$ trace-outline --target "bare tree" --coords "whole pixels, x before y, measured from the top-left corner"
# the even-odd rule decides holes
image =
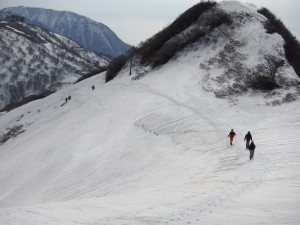
[[[273,55],[265,55],[264,57],[264,61],[261,65],[268,73],[268,75],[273,79],[271,80],[275,80],[276,75],[279,69],[279,68],[283,66],[285,62],[281,59]]]
[[[282,45],[278,43],[277,44],[273,46],[274,50],[278,53],[279,56],[285,58],[285,51],[283,45]]]

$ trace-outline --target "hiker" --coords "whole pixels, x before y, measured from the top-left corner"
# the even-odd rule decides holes
[[[248,132],[245,136],[244,141],[246,140],[246,149],[249,149],[249,144],[251,140],[252,142],[252,136],[249,130]]]
[[[230,139],[230,145],[232,145],[233,139],[236,134],[233,130],[232,128],[228,136]]]
[[[66,104],[68,100],[68,99],[66,96],[65,101]]]
[[[92,88],[93,91],[95,88],[94,84],[91,88]]]
[[[254,143],[254,142],[253,140],[249,146],[250,154],[250,161],[252,159],[254,155],[254,151],[256,147]]]

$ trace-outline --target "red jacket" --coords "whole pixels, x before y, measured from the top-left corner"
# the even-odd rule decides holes
[[[232,139],[236,134],[233,130],[229,133],[228,138],[230,136]]]

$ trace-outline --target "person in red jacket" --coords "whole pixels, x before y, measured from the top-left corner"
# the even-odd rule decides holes
[[[232,146],[232,144],[234,137],[236,134],[233,130],[232,128],[228,136],[230,139],[230,143]]]

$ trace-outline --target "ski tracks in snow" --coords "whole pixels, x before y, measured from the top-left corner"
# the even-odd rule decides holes
[[[227,201],[233,201],[243,195],[259,187],[264,181],[270,172],[268,168],[269,161],[265,154],[262,160],[249,160],[249,151],[244,149],[244,144],[231,146],[225,144],[225,142],[221,137],[226,135],[227,131],[221,129],[221,125],[212,120],[202,112],[167,95],[153,90],[148,85],[140,84],[116,84],[132,90],[139,92],[146,92],[152,95],[158,96],[168,103],[159,108],[153,108],[149,111],[142,114],[140,118],[135,123],[136,126],[141,128],[145,131],[158,136],[162,135],[169,136],[173,140],[174,144],[178,145],[185,151],[189,151],[201,155],[204,159],[212,161],[212,165],[213,171],[207,173],[199,171],[206,168],[201,168],[201,158],[199,157],[198,172],[191,177],[188,185],[194,186],[193,190],[188,198],[184,199],[190,204],[182,204],[182,208],[178,209],[178,212],[158,219],[163,224],[193,224],[203,222],[207,216],[211,216],[215,208],[217,208]],[[215,188],[212,190],[205,189],[205,184],[199,183],[199,180],[206,182],[214,183]],[[209,146],[209,149],[201,149],[201,143],[205,142],[204,146]],[[223,177],[225,169],[229,172],[227,177]]]

